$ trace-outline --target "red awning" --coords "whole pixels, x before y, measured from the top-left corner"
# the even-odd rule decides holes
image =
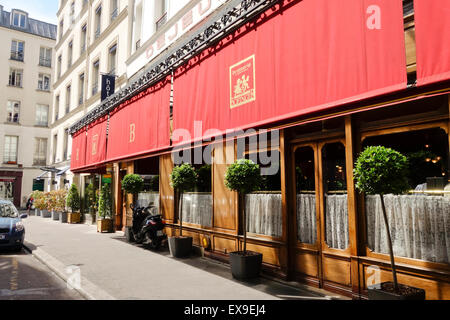
[[[170,77],[162,81],[124,103],[111,113],[110,118],[108,136],[107,157],[107,161],[113,161],[136,156],[166,148],[170,145]]]
[[[78,169],[84,167],[86,163],[86,132],[85,127],[77,132],[72,136],[72,146],[71,161],[71,165],[70,169],[73,171]]]
[[[85,167],[97,166],[105,162],[106,158],[106,142],[107,120],[107,116],[105,116],[88,125],[87,135],[86,140],[86,158]]]
[[[349,1],[307,0],[290,2],[285,1],[281,8],[277,5],[275,10],[270,9],[255,22],[247,24],[212,48],[207,50],[176,71],[174,83],[174,129],[188,129],[192,139],[202,136],[214,135],[232,129],[245,129],[281,120],[406,88],[406,66],[402,4],[401,0]],[[194,130],[194,121],[201,122],[201,127]]]
[[[417,61],[417,86],[450,79],[450,0],[414,0],[415,22],[416,55]]]

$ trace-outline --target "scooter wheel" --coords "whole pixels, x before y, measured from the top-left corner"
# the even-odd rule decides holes
[[[146,242],[146,247],[153,250],[157,250],[160,247],[161,243],[158,239],[154,240],[152,240],[148,232],[145,236]]]

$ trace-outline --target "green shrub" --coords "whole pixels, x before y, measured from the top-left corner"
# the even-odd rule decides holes
[[[191,191],[193,190],[196,184],[197,180],[197,174],[194,168],[189,164],[182,164],[182,165],[174,167],[172,172],[170,176],[171,184],[172,187],[180,192]]]
[[[367,194],[402,194],[410,189],[408,181],[408,161],[406,157],[400,153],[392,149],[380,146],[369,146],[359,156],[355,164],[354,171],[354,178],[356,182],[356,188],[361,191]]]
[[[121,185],[122,183],[122,190],[126,191],[127,193],[135,195],[139,193],[143,188],[144,184],[144,181],[140,175],[136,174],[127,174],[122,180]]]
[[[225,184],[228,189],[232,190],[244,195],[251,192],[259,190],[262,182],[262,177],[260,173],[259,165],[250,160],[244,159],[239,159],[234,163],[229,166],[226,172],[225,177]]]
[[[107,183],[102,186],[100,193],[98,202],[99,214],[100,217],[111,217],[112,215],[112,198],[111,191],[109,183]]]
[[[177,192],[176,198],[179,210],[180,232],[180,236],[182,236],[182,193],[186,191],[192,191],[196,185],[198,176],[193,167],[189,164],[182,164],[182,165],[174,167],[170,176],[171,185]]]
[[[246,233],[247,229],[246,225],[245,194],[258,190],[259,190],[263,180],[260,171],[259,165],[250,160],[244,159],[239,159],[228,167],[225,176],[225,184],[228,189],[239,192],[239,200],[242,213],[242,222],[244,243],[243,248],[244,255],[247,253],[246,246],[247,238]]]
[[[377,194],[380,198],[382,210],[386,231],[393,277],[395,291],[398,292],[398,285],[391,238],[386,210],[384,202],[384,194],[401,194],[409,190],[408,177],[408,161],[406,157],[400,153],[392,149],[381,146],[372,146],[366,148],[359,156],[354,167],[354,178],[356,182],[356,188],[362,192],[373,195]]]
[[[66,201],[67,207],[71,208],[71,211],[72,213],[77,212],[80,210],[80,198],[77,187],[75,184],[72,184],[67,195]]]

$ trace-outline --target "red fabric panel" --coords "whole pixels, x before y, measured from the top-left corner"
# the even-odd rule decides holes
[[[91,166],[100,164],[106,161],[106,139],[107,121],[107,117],[103,117],[94,122],[89,125],[87,132],[86,159],[86,166]]]
[[[450,0],[414,0],[415,22],[416,53],[417,65],[417,86],[450,79]]]
[[[108,139],[107,158],[108,161],[116,160],[138,155],[162,149],[170,145],[170,82],[168,78],[165,81],[149,88],[120,106],[111,114]]]
[[[176,71],[174,83],[174,129],[187,129],[194,138],[194,121],[202,121],[202,135],[209,136],[203,131],[214,128],[224,132],[228,129],[248,128],[320,110],[338,105],[406,88],[406,66],[402,4],[401,0],[332,1],[328,0],[283,1],[282,9],[277,5],[275,10],[270,9],[254,24],[248,24],[222,41],[214,48],[209,48]],[[367,25],[372,15],[367,9],[374,4],[378,6],[380,16],[380,29],[369,29]]]
[[[84,128],[72,135],[72,143],[71,164],[71,168],[70,168],[72,171],[85,166],[86,156],[86,132],[85,128]]]

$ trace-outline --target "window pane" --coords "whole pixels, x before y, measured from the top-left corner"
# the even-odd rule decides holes
[[[316,223],[317,219],[316,208],[315,168],[314,151],[312,147],[300,147],[295,152],[296,190],[296,198],[297,236],[297,240],[303,243],[311,244],[315,244],[317,239],[317,228]]]
[[[345,146],[341,143],[326,144],[322,149],[323,177],[323,184],[325,200],[325,204],[326,243],[330,248],[347,249],[349,241],[348,224],[348,208],[346,176],[345,159]]]

